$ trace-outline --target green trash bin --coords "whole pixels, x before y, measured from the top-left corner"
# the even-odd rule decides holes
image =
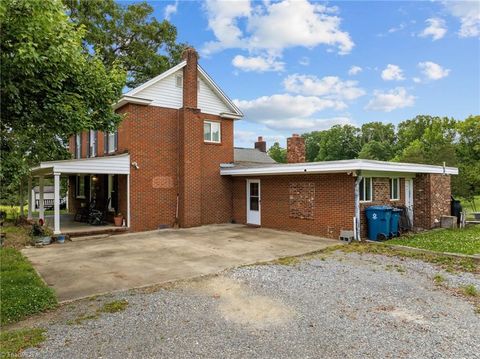
[[[386,206],[371,206],[365,209],[366,213],[368,229],[368,238],[375,241],[380,240],[385,240],[389,238],[391,232],[390,227],[391,223],[392,207]]]

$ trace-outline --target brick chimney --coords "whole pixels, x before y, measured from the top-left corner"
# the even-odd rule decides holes
[[[197,108],[197,102],[198,86],[197,77],[198,54],[194,48],[188,47],[183,51],[182,55],[182,59],[187,61],[186,65],[183,70],[183,108]]]
[[[267,152],[266,141],[265,142],[262,136],[259,136],[256,142],[255,143],[254,148],[262,152]]]
[[[301,163],[305,162],[305,139],[297,134],[293,134],[290,138],[287,139],[287,163]]]

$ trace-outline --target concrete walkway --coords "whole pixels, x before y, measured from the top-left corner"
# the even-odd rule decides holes
[[[22,251],[33,264],[46,282],[55,289],[60,301],[66,301],[108,292],[142,287],[219,272],[225,269],[247,264],[271,260],[282,257],[302,254],[341,244],[341,242],[302,234],[230,224],[221,224],[198,227],[189,229],[167,230],[119,235],[113,237],[50,245],[44,248],[29,248]]]

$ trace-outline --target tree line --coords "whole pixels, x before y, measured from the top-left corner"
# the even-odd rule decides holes
[[[348,125],[336,125],[327,130],[304,133],[306,152],[306,158],[307,162],[353,159],[365,159],[428,164],[454,166],[459,167],[459,176],[452,176],[452,191],[455,196],[460,196],[470,201],[480,193],[480,116],[471,116],[461,121],[446,117],[437,117],[425,115],[419,115],[414,118],[400,122],[396,128],[392,123],[368,122],[359,127]],[[277,141],[268,151],[271,157],[278,162],[286,162],[286,149],[282,148]]]

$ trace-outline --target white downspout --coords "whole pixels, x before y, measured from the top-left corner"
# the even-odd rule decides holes
[[[131,220],[130,199],[130,174],[127,174],[127,227],[130,228],[131,224]]]
[[[60,173],[54,173],[54,234],[60,234],[60,181]]]
[[[28,212],[27,219],[32,219],[32,178],[30,175],[28,178]]]
[[[39,219],[41,219],[44,221],[45,221],[44,210],[44,176],[40,176],[39,179]]]
[[[355,182],[355,193],[354,198],[355,214],[356,224],[355,222],[356,227],[354,232],[356,236],[355,240],[361,241],[360,231],[361,227],[360,222],[361,222],[360,213],[360,183],[363,178],[361,175],[357,175]]]

